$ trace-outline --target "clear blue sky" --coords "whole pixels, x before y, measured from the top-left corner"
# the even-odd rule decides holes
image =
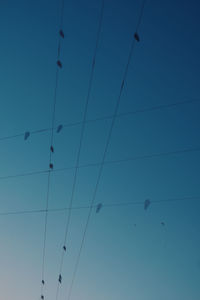
[[[199,182],[200,152],[197,151],[105,165],[95,202],[104,204],[137,201],[142,202],[148,198],[153,202],[145,212],[142,204],[122,207],[103,207],[99,214],[93,212],[72,294],[70,300],[200,300],[200,217],[200,187]],[[0,58],[0,137],[51,127],[60,11],[60,2],[55,0],[0,1],[0,35],[1,39]],[[139,29],[140,41],[135,47],[118,113],[123,113],[200,98],[200,38],[200,4],[196,0],[170,1],[147,0],[141,25]],[[117,118],[106,160],[115,160],[200,147],[199,137],[200,127],[199,117],[200,102],[194,102]],[[95,44],[101,1],[87,0],[65,0],[64,27],[65,38],[62,42],[61,55],[63,67],[59,74],[58,93],[55,119],[56,125],[77,122],[82,120]],[[109,116],[113,114],[142,1],[120,0],[105,0],[105,8],[87,119]],[[6,300],[39,299],[40,289],[44,220],[44,213],[38,214],[0,216],[0,298]],[[21,137],[0,141],[0,176],[5,176],[48,169],[50,132],[32,135],[26,142]],[[0,180],[0,212],[39,209],[45,208],[47,185],[47,173],[39,175]],[[45,268],[46,280],[45,299],[55,300],[59,263],[63,239],[66,216],[63,212],[49,213],[47,233],[47,252]],[[74,266],[81,240],[88,210],[73,210],[63,274],[63,283],[59,296],[61,300],[67,299]],[[80,165],[101,162],[111,119],[86,124],[80,160]],[[81,128],[77,125],[63,129],[55,138],[53,161],[56,169],[75,165]],[[61,208],[69,205],[74,173],[74,169],[66,171],[52,173],[49,203],[49,208]],[[74,206],[90,205],[99,167],[80,168],[75,192]],[[185,201],[170,202],[164,200],[187,197]]]

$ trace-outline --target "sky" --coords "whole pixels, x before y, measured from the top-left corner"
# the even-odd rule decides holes
[[[97,215],[93,208],[70,298],[69,291],[89,210],[85,208],[72,210],[61,284],[57,300],[134,300],[200,300],[200,220],[199,216],[200,204],[199,176],[200,156],[199,132],[200,90],[199,80],[200,76],[200,23],[199,19],[200,5],[197,0],[169,1],[146,0],[142,19],[138,32],[141,41],[135,44],[118,110],[120,116],[116,118],[105,160],[111,162],[104,165],[94,204],[102,203],[103,207]],[[39,171],[47,171],[49,167],[49,149],[51,132],[47,130],[30,136],[25,142],[23,135],[27,131],[51,128],[55,88],[57,51],[61,16],[61,2],[57,0],[9,0],[0,2],[0,33],[1,41],[0,54],[0,260],[0,298],[6,300],[40,299],[45,212],[2,216],[5,212],[44,210],[46,205],[48,172],[38,174]],[[65,37],[61,42],[60,60],[63,66],[59,71],[55,117],[55,128],[59,125],[74,124],[63,128],[59,133],[54,132],[54,153],[52,157],[54,170],[65,168],[57,172],[50,172],[49,209],[69,207],[81,132],[81,128],[88,89],[102,2],[95,0],[65,0],[63,26]],[[73,205],[77,207],[89,206],[93,197],[99,171],[99,164],[102,159],[131,46],[142,5],[142,0],[105,0],[101,31],[86,119],[95,121],[86,123],[83,137],[79,163],[82,167],[78,169]],[[48,212],[46,244],[44,299],[56,300],[56,290],[67,215],[66,211]],[[144,211],[144,202],[148,198],[152,203]],[[136,202],[131,205],[108,206],[112,204],[125,204]],[[11,176],[34,172],[29,176]]]

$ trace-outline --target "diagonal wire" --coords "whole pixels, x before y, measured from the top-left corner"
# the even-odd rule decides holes
[[[111,123],[110,129],[108,135],[104,151],[102,160],[99,169],[99,171],[91,202],[91,203],[84,230],[83,235],[81,242],[80,248],[79,248],[77,260],[76,260],[71,283],[69,288],[69,292],[66,300],[70,300],[74,283],[78,268],[81,255],[84,243],[90,220],[92,212],[92,207],[93,207],[97,192],[102,175],[104,165],[106,157],[107,152],[110,144],[111,138],[117,115],[125,82],[127,77],[128,72],[135,45],[136,40],[134,39],[133,38],[131,45],[130,51],[128,57],[127,64],[126,64],[120,89],[115,108],[113,117]],[[146,0],[143,0],[141,9],[138,21],[136,28],[136,34],[139,28],[142,18],[145,4]]]
[[[83,120],[81,126],[81,131],[76,162],[75,167],[75,171],[73,181],[72,190],[71,194],[69,207],[66,224],[63,247],[62,251],[60,264],[59,269],[59,277],[61,276],[66,248],[66,244],[68,233],[71,218],[71,214],[72,210],[71,210],[74,198],[75,191],[77,179],[77,176],[79,167],[80,155],[82,147],[83,138],[85,130],[86,121],[88,106],[90,98],[91,92],[94,76],[95,66],[96,62],[96,58],[100,40],[100,36],[102,28],[102,24],[104,11],[104,0],[102,0],[100,14],[98,27],[95,46],[94,51],[92,62],[91,70],[90,74],[88,90],[86,100],[83,117]],[[60,283],[61,283],[59,279],[57,286],[56,293],[56,300],[58,299]]]
[[[28,210],[14,211],[0,212],[0,216],[19,215],[33,214],[46,213],[46,210],[44,209],[36,209],[32,210]],[[187,201],[200,200],[200,196],[185,196],[187,197],[175,198],[171,198],[160,200],[152,200],[151,203],[167,203],[172,202]],[[102,203],[104,202],[101,203],[104,208],[123,207],[135,205],[144,205],[144,201],[128,201],[130,202],[107,203],[109,204]],[[57,212],[63,212],[69,210],[69,209],[74,210],[79,210],[88,209],[92,206],[89,205],[87,206],[80,206],[59,208],[48,209],[49,214],[50,213]],[[98,205],[93,205],[92,208],[97,208]]]
[[[192,98],[192,99],[185,100],[171,103],[167,104],[162,104],[154,106],[147,108],[143,108],[128,112],[121,113],[117,114],[116,118],[119,118],[127,116],[132,115],[149,112],[170,108],[176,107],[182,105],[200,102],[200,99],[196,98]],[[93,119],[89,119],[85,120],[85,124],[101,121],[108,120],[113,118],[113,115],[107,115],[109,116],[98,117]],[[12,139],[19,137],[24,137],[24,133],[18,133],[18,134],[0,137],[0,141],[2,141]],[[30,131],[30,135],[38,134],[51,131],[53,129],[49,127],[50,128],[46,128],[35,130]],[[73,122],[67,123],[63,125],[63,128],[68,128],[70,127],[82,125],[83,121],[77,121]],[[57,130],[57,127],[54,127],[53,130]]]
[[[143,155],[138,156],[134,156],[120,159],[104,161],[104,165],[109,165],[122,163],[147,159],[151,159],[156,158],[165,157],[173,155],[180,155],[189,153],[198,152],[200,151],[200,147],[196,147],[192,148],[187,148],[179,150],[170,151],[166,152],[161,152]],[[12,175],[0,176],[0,180],[4,180],[18,178],[22,177],[38,175],[42,174],[46,174],[50,171],[48,170],[39,170],[41,171],[36,171],[24,173],[14,174]],[[79,169],[92,167],[96,167],[101,165],[101,161],[96,163],[91,163],[80,165],[78,167]],[[67,166],[69,167],[60,168],[52,170],[51,173],[53,173],[71,170],[75,169],[75,166]]]
[[[46,205],[45,210],[44,231],[43,249],[42,252],[42,263],[41,284],[41,299],[44,299],[44,294],[43,296],[44,291],[45,279],[45,267],[46,249],[47,229],[48,216],[49,202],[50,185],[51,173],[52,168],[53,170],[52,157],[52,153],[54,150],[53,144],[54,140],[54,133],[55,119],[55,115],[57,99],[58,80],[59,78],[59,67],[60,67],[58,63],[60,59],[61,38],[62,38],[59,34],[58,42],[57,55],[57,63],[56,72],[55,85],[53,103],[52,121],[51,126],[50,142],[49,153],[49,168],[50,168],[48,172],[47,186]],[[60,29],[61,31],[62,29],[63,22],[64,8],[64,0],[62,0],[61,12]]]

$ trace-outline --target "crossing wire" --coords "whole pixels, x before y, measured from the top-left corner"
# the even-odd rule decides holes
[[[33,214],[46,213],[46,209],[36,209],[32,210],[28,210],[14,211],[0,212],[0,216],[1,216],[22,215]],[[151,200],[151,203],[169,203],[174,202],[187,201],[200,200],[200,196],[185,196],[187,197],[175,198],[171,198],[160,200]],[[103,207],[104,208],[123,207],[137,205],[144,205],[144,201],[128,201],[130,202],[126,202],[106,203],[101,203]],[[48,209],[48,213],[61,212],[59,213],[69,210],[69,209],[74,210],[79,210],[88,209],[92,206],[89,205],[87,206],[80,206],[59,208]],[[97,205],[93,205],[92,208],[97,208],[98,204]]]
[[[63,247],[62,251],[60,264],[59,269],[59,279],[57,284],[56,293],[56,300],[58,299],[59,291],[59,289],[61,281],[60,279],[62,271],[64,259],[66,248],[66,244],[71,217],[71,212],[72,212],[71,208],[73,203],[75,190],[76,187],[77,177],[79,166],[80,154],[81,152],[83,139],[85,130],[87,113],[91,92],[94,76],[97,52],[99,46],[101,30],[102,30],[102,25],[104,10],[104,0],[102,0],[101,5],[99,21],[94,52],[93,56],[91,69],[88,88],[85,105],[82,124],[81,125],[81,131],[79,143],[78,150],[75,167],[75,171],[73,179],[72,192],[71,191],[70,203],[68,212],[67,217],[66,226],[65,230]]]
[[[136,40],[135,37],[132,41],[130,51],[128,57],[127,64],[126,64],[124,73],[120,89],[115,108],[114,113],[108,135],[104,151],[102,160],[99,169],[99,171],[91,202],[88,215],[87,218],[80,247],[78,252],[78,256],[77,258],[72,276],[72,280],[69,288],[69,292],[66,300],[70,300],[74,283],[78,268],[82,250],[83,248],[84,243],[90,220],[92,212],[92,207],[93,207],[97,192],[99,184],[101,179],[106,156],[110,143],[111,138],[117,115],[121,98],[128,72],[135,45]],[[143,0],[141,9],[137,25],[135,34],[138,34],[138,30],[141,23],[142,18],[145,4],[146,0]]]
[[[200,147],[196,147],[192,148],[187,148],[179,150],[170,151],[166,152],[162,152],[149,154],[138,156],[129,157],[115,160],[112,160],[104,161],[104,165],[110,165],[122,163],[130,162],[147,159],[161,158],[173,155],[180,155],[190,153],[198,152],[200,151]],[[0,180],[5,180],[18,178],[22,177],[38,175],[42,174],[46,174],[50,171],[48,170],[42,170],[38,171],[28,172],[16,174],[3,176],[0,177]],[[97,167],[101,165],[101,161],[96,163],[91,163],[80,165],[79,164],[78,169],[93,167]],[[67,166],[69,167],[65,167],[52,170],[51,173],[61,172],[75,169],[75,166]]]
[[[128,112],[120,113],[116,115],[116,118],[120,118],[133,115],[142,113],[151,112],[164,109],[176,107],[182,105],[200,102],[200,99],[196,98],[192,98],[192,99],[185,100],[171,103],[167,104],[162,104],[155,106],[154,106],[147,108],[143,108]],[[86,124],[100,121],[109,120],[113,118],[113,115],[109,115],[107,116],[99,117],[97,118],[84,120]],[[24,133],[18,133],[18,134],[1,137],[0,136],[0,141],[8,140],[13,139],[19,137],[24,137]],[[52,128],[45,128],[41,129],[30,131],[31,135],[49,132],[50,130],[51,132]],[[78,122],[73,122],[67,123],[63,125],[63,128],[68,128],[70,127],[82,125],[83,121],[76,121]],[[54,127],[53,130],[57,130],[57,127]]]

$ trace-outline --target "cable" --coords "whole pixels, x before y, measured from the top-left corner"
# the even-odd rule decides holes
[[[59,76],[59,69],[62,68],[62,64],[60,60],[61,39],[64,38],[64,34],[61,26],[63,25],[64,5],[64,0],[62,0],[61,11],[60,29],[59,34],[58,42],[57,55],[57,64],[56,71],[55,86],[54,90],[53,109],[52,115],[51,132],[50,138],[49,159],[49,169],[50,167],[48,174],[47,187],[46,204],[44,226],[44,239],[43,243],[42,260],[42,264],[41,285],[41,299],[44,299],[44,295],[45,275],[45,264],[46,248],[47,228],[48,216],[49,200],[50,184],[51,172],[53,168],[52,157],[52,153],[54,152],[54,148],[53,144],[54,140],[54,133],[55,119],[55,115],[57,99],[58,80]]]
[[[62,276],[61,276],[64,259],[64,257],[66,249],[66,244],[71,217],[71,210],[74,198],[74,194],[77,180],[77,177],[79,166],[80,155],[82,147],[83,138],[85,130],[87,111],[90,98],[94,75],[96,60],[97,52],[99,45],[101,31],[104,11],[104,0],[102,0],[98,27],[95,46],[94,51],[90,75],[88,88],[85,105],[83,117],[83,119],[81,123],[81,131],[78,149],[77,157],[75,167],[75,171],[73,180],[72,191],[70,199],[70,203],[67,217],[66,226],[64,237],[64,241],[63,246],[61,258],[59,270],[59,278],[56,291],[56,300],[58,299],[59,291],[60,284],[62,279]]]
[[[88,228],[89,223],[91,216],[92,211],[92,207],[93,207],[101,177],[102,177],[103,168],[104,166],[105,160],[110,142],[118,111],[121,98],[128,72],[129,67],[133,53],[134,48],[136,40],[137,41],[139,41],[139,37],[137,32],[141,22],[143,14],[144,8],[144,7],[146,0],[143,0],[141,9],[138,22],[136,27],[136,31],[133,39],[131,45],[130,51],[128,57],[127,64],[126,64],[121,85],[114,112],[111,124],[106,143],[103,155],[102,161],[101,161],[98,175],[90,207],[86,222],[86,223],[78,254],[77,260],[76,260],[71,282],[68,295],[67,300],[70,300],[72,292],[73,286],[77,272],[81,255],[82,250]]]
[[[159,105],[148,108],[144,108],[133,111],[128,112],[120,113],[116,115],[116,118],[119,118],[127,116],[132,115],[159,110],[164,109],[176,107],[180,105],[195,103],[196,101],[196,103],[200,102],[200,99],[191,99],[189,100],[181,101],[168,104]],[[110,116],[105,116],[92,119],[85,120],[85,124],[101,121],[108,120],[113,118],[113,115],[108,115]],[[24,133],[21,133],[17,134],[8,136],[0,137],[0,141],[7,140],[19,137],[24,137]],[[42,129],[30,131],[30,135],[44,133],[44,132],[48,132],[52,130],[52,128],[45,128],[43,129]],[[67,123],[63,125],[63,128],[68,128],[70,127],[82,125],[83,121],[76,121],[78,122],[73,122]],[[53,130],[57,130],[57,127],[54,127]]]
[[[116,164],[146,159],[156,158],[169,156],[174,155],[179,155],[187,153],[199,152],[200,151],[200,147],[196,147],[194,148],[189,148],[178,150],[173,151],[156,153],[138,156],[124,158],[116,160],[114,160],[104,161],[104,165]],[[39,171],[36,171],[24,173],[9,175],[0,177],[0,180],[14,179],[14,178],[30,176],[45,174],[49,172],[49,170],[43,170]],[[96,167],[101,165],[100,161],[97,163],[92,163],[80,165],[78,167],[79,169],[91,167]],[[75,166],[67,167],[52,170],[51,173],[66,171],[75,169]]]
[[[197,103],[200,102],[200,99],[189,99],[191,100],[186,100],[172,103],[166,104],[162,104],[148,108],[144,108],[138,109],[134,111],[126,112],[122,113],[118,113],[116,116],[116,118],[120,118],[133,115],[142,113],[151,112],[158,110],[176,107],[180,105],[189,104],[197,102]],[[100,121],[109,120],[113,118],[113,115],[108,115],[110,116],[105,116],[86,120],[86,123],[92,123]],[[74,122],[63,125],[63,128],[66,128],[74,126],[80,125],[83,123],[80,121],[78,122]]]
[[[35,214],[41,213],[45,213],[47,211],[44,209],[36,209],[34,210],[28,210],[16,211],[0,212],[0,216],[18,215]],[[162,200],[156,200],[150,202],[152,203],[167,203],[172,202],[185,201],[200,200],[200,196],[186,196],[188,197],[176,198],[170,198]],[[103,208],[123,207],[135,205],[143,205],[144,203],[144,201],[137,201],[139,202],[133,201],[129,201],[131,202],[123,202],[106,204],[102,203]],[[88,209],[92,206],[89,205],[87,206],[83,206],[60,208],[48,209],[49,214],[50,213],[57,212],[62,212],[66,211],[70,209],[73,210],[77,210]],[[97,208],[97,205],[93,205],[92,208]]]
[[[49,170],[40,170],[42,171],[38,171],[28,172],[16,174],[4,176],[0,176],[0,180],[14,179],[15,178],[23,177],[36,175],[45,174],[49,172]]]

